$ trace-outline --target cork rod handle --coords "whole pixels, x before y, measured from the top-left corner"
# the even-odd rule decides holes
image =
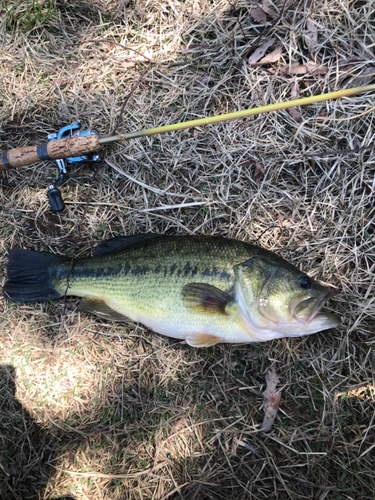
[[[0,152],[0,171],[10,169],[31,165],[34,163],[45,160],[53,160],[80,156],[100,150],[99,137],[96,135],[83,136],[71,137],[64,139],[60,139],[44,143],[39,146],[29,146],[13,149],[6,151]]]

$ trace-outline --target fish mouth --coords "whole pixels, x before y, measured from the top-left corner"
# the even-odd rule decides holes
[[[302,324],[306,324],[310,323],[313,319],[319,316],[327,315],[328,313],[321,312],[321,310],[325,305],[329,301],[333,294],[333,290],[329,289],[319,297],[309,296],[297,299],[294,303],[291,308],[291,312],[294,317]]]

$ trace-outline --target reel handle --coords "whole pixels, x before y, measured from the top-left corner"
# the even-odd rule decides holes
[[[0,171],[10,169],[31,165],[34,163],[45,160],[54,160],[72,157],[76,157],[97,151],[101,148],[98,135],[87,135],[85,136],[75,136],[46,142],[39,146],[29,146],[13,149],[6,151],[0,152]]]
[[[54,212],[60,212],[64,210],[65,208],[65,204],[63,200],[61,192],[58,187],[51,186],[48,191],[47,194],[51,209]]]

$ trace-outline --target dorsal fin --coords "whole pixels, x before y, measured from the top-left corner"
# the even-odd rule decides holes
[[[94,252],[94,256],[99,256],[113,254],[118,252],[136,243],[144,241],[159,236],[152,233],[146,233],[144,234],[140,234],[127,236],[123,236],[110,239],[105,241],[101,243],[96,247]]]
[[[130,319],[115,311],[111,308],[102,300],[91,296],[87,296],[82,299],[80,304],[79,309],[99,316],[104,319],[115,321],[126,321]]]
[[[227,314],[225,310],[227,304],[233,301],[233,298],[227,293],[209,284],[203,283],[192,283],[184,286],[182,290],[182,296],[185,307],[196,313],[217,314]]]

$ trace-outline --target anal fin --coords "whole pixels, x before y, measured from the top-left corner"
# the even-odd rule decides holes
[[[217,344],[223,341],[222,340],[222,339],[216,335],[204,333],[191,333],[186,337],[186,341],[190,346],[199,348],[200,347],[209,347]]]
[[[95,314],[104,319],[115,321],[126,321],[130,319],[118,312],[109,307],[104,300],[89,296],[82,298],[79,309],[90,313]]]

